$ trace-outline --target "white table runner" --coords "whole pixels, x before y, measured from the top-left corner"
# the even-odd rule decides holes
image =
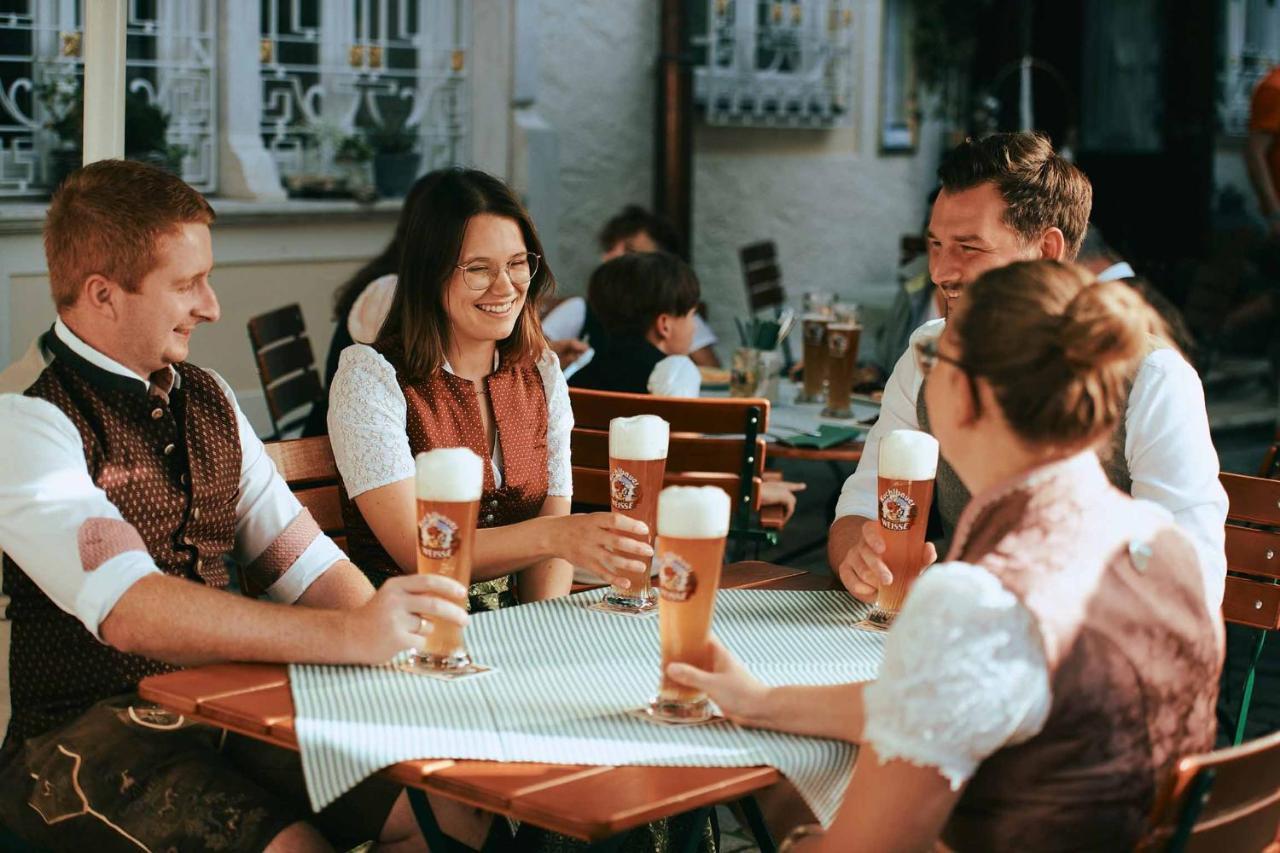
[[[290,678],[305,779],[313,808],[320,809],[381,768],[408,759],[443,758],[571,764],[723,767],[771,765],[788,777],[824,824],[835,818],[857,749],[848,743],[747,729],[728,724],[683,727],[656,725],[626,713],[645,704],[657,689],[660,659],[657,619],[638,620],[585,609],[604,594],[599,590],[560,599],[475,615],[467,631],[468,646],[477,662],[498,667],[495,673],[448,683],[387,668],[291,665]],[[773,684],[820,684],[867,680],[876,676],[884,637],[852,628],[866,609],[842,591],[721,590],[716,605],[714,631],[763,681]]]

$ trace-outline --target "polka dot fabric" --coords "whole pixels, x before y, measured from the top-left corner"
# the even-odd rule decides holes
[[[486,464],[479,522],[481,528],[498,527],[534,518],[541,509],[548,491],[548,404],[543,380],[535,362],[530,361],[501,366],[486,379],[503,459],[503,486],[496,486],[491,467]],[[407,404],[407,431],[412,454],[442,447],[467,446],[484,460],[491,456],[481,418],[480,401],[471,382],[439,368],[426,382],[410,383],[403,377],[393,343],[380,351],[394,367]],[[400,571],[378,542],[352,502],[344,501],[351,557],[377,586]],[[471,602],[473,611],[495,609],[515,602],[512,580],[509,576],[472,585]]]
[[[51,402],[66,415],[82,436],[89,474],[140,536],[161,572],[222,588],[230,581],[224,560],[234,542],[241,453],[233,407],[212,376],[193,366],[177,365],[179,380],[169,394],[147,394],[139,383],[116,378],[64,350],[25,393]],[[175,669],[168,664],[120,652],[96,640],[74,616],[59,609],[18,566],[6,557],[3,592],[12,598],[7,613],[12,622],[9,668],[13,715],[8,737],[24,739],[55,727],[104,698],[132,690],[143,676]]]

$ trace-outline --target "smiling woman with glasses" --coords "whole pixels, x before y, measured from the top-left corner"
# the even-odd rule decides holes
[[[509,188],[496,178],[476,170],[448,169],[428,177],[404,210],[405,235],[394,297],[376,342],[346,348],[332,386],[329,427],[335,458],[350,500],[345,507],[352,558],[377,585],[395,574],[416,572],[414,455],[440,447],[466,446],[487,461],[475,552],[471,610],[489,609],[568,593],[574,564],[592,570],[609,582],[618,569],[645,569],[649,546],[623,534],[632,528],[608,513],[570,516],[571,478],[568,443],[573,421],[564,378],[540,328],[538,306],[555,285],[532,220]]]

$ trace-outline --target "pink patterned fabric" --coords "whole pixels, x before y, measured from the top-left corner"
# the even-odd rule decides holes
[[[303,507],[297,516],[245,571],[245,580],[253,594],[264,591],[283,575],[322,532],[307,508]]]
[[[121,519],[103,518],[89,518],[81,526],[77,534],[78,546],[82,567],[87,572],[92,572],[109,560],[122,553],[130,551],[148,551],[147,547],[141,535],[133,525]]]

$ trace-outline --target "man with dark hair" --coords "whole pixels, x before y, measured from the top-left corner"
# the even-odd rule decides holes
[[[951,302],[983,272],[1023,259],[1074,260],[1083,240],[1089,217],[1092,193],[1089,181],[1080,170],[1056,154],[1045,136],[1029,133],[1007,133],[963,143],[946,156],[938,172],[942,188],[932,210],[927,236],[930,277]],[[1202,387],[1194,370],[1173,347],[1155,344],[1134,378],[1124,421],[1109,447],[1098,450],[1111,481],[1121,489],[1164,506],[1198,545],[1205,574],[1206,605],[1213,613],[1220,609],[1225,575],[1224,534],[1227,499],[1218,479],[1218,460],[1210,439]],[[944,334],[946,318],[926,323],[912,335],[911,345],[895,366],[885,390],[880,418],[868,435],[860,464],[843,488],[828,543],[828,557],[848,589],[859,598],[871,598],[892,577],[882,558],[884,543],[877,524],[877,459],[880,439],[894,429],[930,429],[915,351]],[[941,520],[941,548],[928,544],[925,563],[932,563],[951,536],[971,496],[943,458],[938,469],[934,501]]]
[[[327,836],[348,845],[372,838],[425,848],[402,791],[376,780],[317,817],[309,812],[297,755],[214,731],[139,700],[135,690],[141,677],[221,660],[376,664],[422,642],[429,616],[463,624],[466,613],[441,596],[462,597],[466,589],[445,579],[401,577],[376,592],[289,491],[220,376],[185,361],[194,327],[219,319],[219,304],[210,284],[212,207],[196,192],[164,169],[109,159],[81,168],[66,179],[50,203],[44,241],[58,318],[27,358],[4,373],[0,398],[0,538],[6,606],[0,615],[0,824],[41,848],[244,849],[324,849]],[[242,583],[270,601],[229,593],[228,560],[240,565]]]
[[[631,253],[662,251],[678,256],[682,255],[679,235],[674,225],[666,218],[653,213],[638,205],[628,205],[619,213],[608,220],[598,235],[598,241],[603,260],[609,260],[624,253]]]

